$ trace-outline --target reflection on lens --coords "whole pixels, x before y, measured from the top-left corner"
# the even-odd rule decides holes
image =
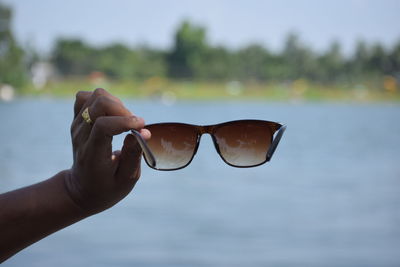
[[[214,136],[222,157],[225,161],[232,165],[240,167],[252,166],[260,164],[266,161],[267,152],[272,141],[273,132],[270,127],[269,124],[261,121],[250,121],[246,122],[234,122],[222,125],[215,131]]]
[[[151,131],[151,138],[147,142],[147,144],[154,155],[156,162],[156,169],[175,169],[183,167],[188,164],[193,156],[197,140],[197,134],[194,128],[188,125],[177,123],[162,123],[158,124],[154,124],[144,127]]]

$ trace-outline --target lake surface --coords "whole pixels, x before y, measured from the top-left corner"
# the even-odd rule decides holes
[[[4,266],[209,266],[400,266],[400,104],[344,104],[237,102],[184,102],[166,106],[157,101],[126,101],[127,106],[149,122],[174,121],[203,124],[211,124],[235,119],[248,118],[272,120],[287,124],[288,128],[271,162],[256,168],[238,169],[224,164],[215,151],[209,136],[204,136],[197,154],[191,165],[181,171],[167,172],[155,171],[144,165],[141,179],[132,193],[113,208],[69,227],[33,245],[6,262]],[[72,100],[25,99],[0,104],[0,193],[40,181],[72,165],[72,155],[70,146],[69,127],[72,116]],[[122,137],[116,137],[115,148],[120,148]]]

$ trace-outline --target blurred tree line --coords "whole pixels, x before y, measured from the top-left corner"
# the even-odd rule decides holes
[[[298,35],[292,33],[287,36],[282,51],[275,53],[260,45],[254,44],[235,51],[230,50],[222,46],[211,46],[207,41],[205,28],[194,25],[185,20],[179,27],[174,37],[174,45],[170,51],[162,51],[145,47],[133,49],[121,44],[116,44],[101,48],[94,48],[78,40],[61,39],[56,44],[52,56],[52,61],[63,75],[85,75],[94,70],[100,71],[112,78],[127,78],[144,79],[153,76],[159,76],[177,79],[214,80],[218,81],[231,80],[281,81],[294,80],[302,78],[323,83],[350,82],[355,82],[365,79],[374,79],[385,75],[400,76],[400,41],[390,50],[378,43],[371,45],[359,40],[352,56],[345,57],[338,42],[333,43],[325,53],[317,53],[302,43]]]
[[[24,59],[24,53],[23,48],[19,47],[13,35],[11,28],[11,21],[12,13],[10,9],[0,4],[0,84],[10,84],[16,86],[21,86],[25,82],[26,78],[26,71]]]
[[[325,83],[339,82],[344,81],[349,82],[380,77],[384,75],[400,76],[400,41],[390,50],[378,43],[371,45],[359,40],[352,56],[345,57],[338,42],[333,43],[325,53],[317,53],[302,43],[298,35],[292,33],[288,35],[285,41],[283,50],[277,53],[271,51],[260,45],[254,44],[235,51],[230,50],[222,46],[211,46],[207,41],[205,28],[197,26],[185,21],[179,27],[174,37],[174,44],[171,50],[164,51],[143,47],[132,49],[121,44],[116,44],[100,48],[92,47],[79,40],[62,39],[57,41],[52,56],[52,61],[61,73],[66,76],[73,75],[85,75],[94,70],[103,72],[111,78],[131,78],[142,79],[154,76],[164,76],[175,79],[217,80],[242,80],[271,81],[294,80],[302,78]]]
[[[80,40],[62,39],[57,41],[51,60],[63,76],[77,75],[85,75],[95,70],[103,72],[109,77],[118,79],[123,78],[145,79],[154,76],[158,76],[179,79],[209,80],[218,81],[235,80],[246,81],[250,80],[261,81],[288,81],[302,78],[321,83],[358,82],[362,80],[379,78],[385,75],[390,75],[400,78],[400,41],[390,50],[378,43],[370,45],[362,41],[358,42],[353,55],[345,57],[338,42],[333,42],[325,53],[317,53],[302,43],[298,35],[292,33],[287,36],[282,51],[278,52],[273,52],[260,45],[254,44],[235,51],[230,50],[222,46],[211,46],[207,41],[205,28],[192,24],[188,21],[184,21],[178,28],[174,37],[174,44],[171,50],[164,51],[143,47],[133,49],[121,44],[116,44],[100,48],[91,47]]]
[[[176,79],[181,79],[221,81],[235,80],[244,81],[291,81],[299,79],[305,79],[315,82],[330,84],[335,83],[357,83],[364,80],[380,79],[386,75],[390,75],[400,80],[400,39],[393,47],[387,48],[379,43],[369,44],[363,41],[358,42],[352,55],[344,56],[339,42],[333,42],[327,51],[320,53],[314,51],[302,42],[298,35],[294,33],[289,33],[280,52],[274,52],[259,44],[252,44],[237,50],[231,50],[221,46],[213,46],[208,43],[206,28],[184,21],[179,26],[174,37],[173,47],[168,50],[160,50],[144,46],[132,48],[122,44],[113,44],[102,47],[94,47],[78,39],[61,39],[57,40],[49,58],[50,62],[54,65],[62,77],[86,76],[95,71],[104,73],[110,79],[132,79],[143,80],[155,76]],[[0,68],[1,72],[0,83],[20,84],[27,71],[27,65],[33,59],[27,60],[23,50],[17,46],[10,29],[11,11],[7,8],[0,5]]]

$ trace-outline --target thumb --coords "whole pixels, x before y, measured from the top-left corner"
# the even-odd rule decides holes
[[[136,183],[140,176],[140,167],[142,151],[140,146],[138,142],[134,136],[129,133],[125,138],[124,142],[119,159],[119,165],[116,174],[116,179],[120,181],[128,181]]]

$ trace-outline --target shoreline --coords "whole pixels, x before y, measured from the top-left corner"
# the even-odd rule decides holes
[[[400,102],[400,91],[396,88],[392,91],[365,85],[357,85],[353,86],[347,85],[324,85],[309,83],[305,81],[296,81],[290,84],[278,83],[254,83],[226,82],[204,82],[182,81],[172,81],[160,79],[151,79],[143,82],[127,81],[110,81],[99,83],[95,83],[85,80],[69,80],[50,82],[42,88],[36,88],[29,84],[19,89],[14,89],[12,98],[34,98],[38,97],[53,98],[74,98],[77,91],[84,90],[93,90],[96,88],[101,87],[122,98],[133,98],[143,100],[149,100],[153,99],[160,100],[167,103],[184,100],[199,101],[234,101],[277,102],[340,102],[351,103]]]

